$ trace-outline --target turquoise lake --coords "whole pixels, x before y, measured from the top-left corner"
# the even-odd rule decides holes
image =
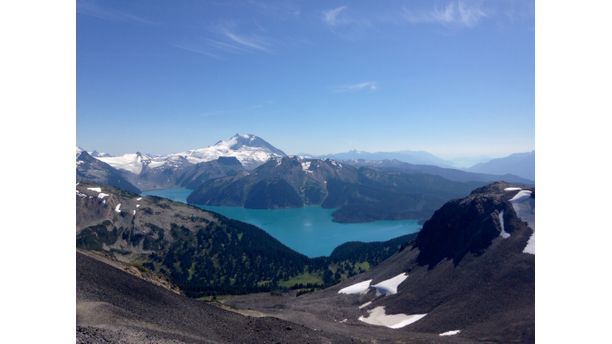
[[[317,206],[283,209],[248,209],[240,207],[212,206],[204,206],[198,205],[200,208],[218,213],[230,218],[252,224],[263,229],[275,238],[287,246],[309,257],[326,256],[330,254],[334,248],[343,243],[350,241],[360,241],[364,242],[383,241],[407,234],[417,232],[422,226],[415,220],[378,221],[365,223],[347,224],[332,222],[332,214],[335,209],[325,209]],[[142,195],[154,195],[185,203],[187,197],[193,190],[180,188],[145,191]]]

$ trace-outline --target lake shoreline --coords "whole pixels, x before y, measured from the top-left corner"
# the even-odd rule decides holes
[[[213,206],[190,204],[201,209],[217,213],[229,218],[254,225],[262,229],[285,245],[309,257],[329,256],[334,248],[344,243],[353,241],[368,242],[384,241],[420,231],[421,225],[418,220],[382,220],[356,223],[334,222],[332,215],[335,209],[316,206],[309,206],[297,208],[253,209],[241,207]],[[141,193],[145,195],[152,195],[169,199],[187,204],[186,198],[192,190],[183,188],[161,189],[151,190]]]

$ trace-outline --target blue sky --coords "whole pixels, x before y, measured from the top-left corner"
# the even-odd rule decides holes
[[[254,133],[288,153],[331,153],[354,149],[373,151],[426,150],[446,158],[483,155],[496,156],[534,149],[534,30],[533,1],[490,0],[472,1],[243,1],[77,0],[77,143],[83,147],[115,154],[138,151],[162,154],[210,145],[235,133]]]

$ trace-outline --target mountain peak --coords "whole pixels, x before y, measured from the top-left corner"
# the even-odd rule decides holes
[[[274,155],[282,156],[286,156],[286,154],[269,143],[263,139],[255,135],[251,134],[241,134],[237,133],[228,139],[219,141],[213,146],[217,147],[224,148],[236,151],[243,149],[261,149],[270,153]]]

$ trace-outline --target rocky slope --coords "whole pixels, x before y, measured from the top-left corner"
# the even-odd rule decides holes
[[[232,177],[246,175],[247,173],[244,167],[236,157],[219,157],[218,159],[206,162],[203,162],[192,165],[185,169],[178,177],[176,181],[176,184],[189,189],[195,189],[209,180],[224,177]]]
[[[235,307],[255,309],[260,312],[339,334],[357,336],[366,340],[385,342],[399,341],[414,342],[470,342],[529,343],[535,341],[535,251],[532,244],[534,238],[535,190],[529,186],[495,183],[475,190],[462,199],[449,202],[439,209],[425,224],[414,243],[369,271],[325,290],[298,296],[274,297],[262,294],[235,297],[225,302]]]
[[[206,303],[185,297],[136,277],[92,257],[77,252],[76,261],[76,342],[85,344],[118,343],[126,344],[145,343],[318,343],[349,343],[358,341],[339,335],[313,329],[271,317],[250,317],[227,311]]]

